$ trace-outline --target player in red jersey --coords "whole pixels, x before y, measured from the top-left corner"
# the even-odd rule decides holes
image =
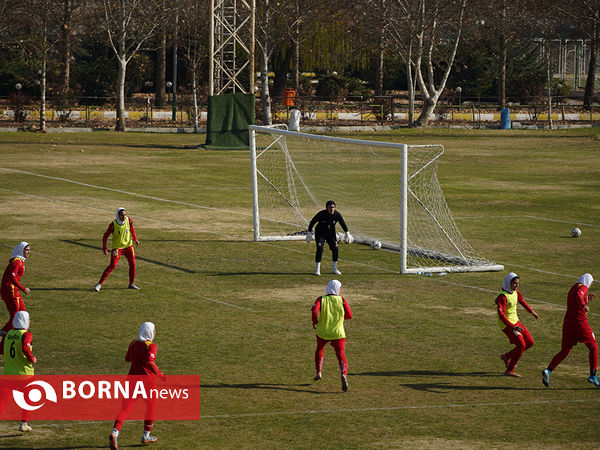
[[[331,280],[327,286],[325,296],[318,297],[312,307],[312,318],[313,328],[316,329],[316,335],[317,345],[315,353],[315,360],[316,374],[313,380],[317,381],[322,378],[322,367],[325,347],[329,342],[334,349],[340,367],[342,386],[343,391],[348,391],[347,372],[347,361],[345,355],[345,339],[344,320],[348,320],[352,319],[352,312],[346,300],[340,295],[341,283],[337,280]]]
[[[567,301],[567,309],[563,323],[561,349],[554,357],[548,366],[542,373],[542,382],[548,388],[551,373],[570,353],[573,347],[579,342],[585,343],[589,350],[589,356],[590,374],[587,381],[600,388],[600,383],[596,374],[598,362],[598,347],[594,333],[590,327],[587,319],[588,305],[589,300],[597,298],[594,294],[588,293],[590,287],[593,282],[593,276],[587,273],[581,276],[568,292]]]
[[[537,319],[539,318],[538,314],[528,305],[521,294],[518,290],[519,282],[519,276],[515,273],[511,272],[504,277],[501,291],[495,301],[497,308],[499,326],[508,338],[511,344],[515,346],[511,351],[501,355],[501,359],[504,361],[506,368],[504,375],[516,377],[521,377],[514,371],[524,351],[530,348],[534,345],[534,340],[525,325],[521,323],[517,315],[517,304],[521,304],[525,309]]]
[[[153,343],[156,334],[153,322],[144,322],[140,326],[137,339],[131,342],[124,360],[131,363],[129,375],[144,376],[146,391],[154,387],[155,377],[158,376],[165,380],[165,376],[160,370],[155,362],[157,350],[157,345]],[[135,399],[124,399],[121,410],[118,414],[112,431],[109,437],[110,448],[114,450],[118,450],[117,439],[123,424],[130,412],[135,402]],[[156,398],[149,398],[145,400],[146,404],[146,418],[144,422],[144,430],[141,442],[147,444],[157,441],[157,437],[149,435],[153,426]]]
[[[23,291],[26,295],[30,293],[30,289],[23,286],[20,281],[25,271],[25,262],[30,253],[30,244],[23,241],[18,244],[13,248],[10,261],[4,272],[0,289],[0,295],[4,301],[9,314],[9,319],[0,332],[0,336],[4,336],[11,328],[14,317],[17,312],[26,310],[25,305],[19,291]]]
[[[111,259],[109,264],[104,271],[100,279],[94,288],[94,291],[99,292],[104,282],[117,265],[122,254],[126,255],[129,265],[129,289],[139,289],[134,283],[136,274],[135,255],[133,247],[133,242],[137,247],[139,243],[131,218],[127,217],[127,212],[125,208],[119,207],[116,212],[116,218],[109,225],[102,239],[103,251],[105,255],[108,254],[107,242],[108,236],[112,234]]]

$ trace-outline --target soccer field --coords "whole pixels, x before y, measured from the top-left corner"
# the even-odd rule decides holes
[[[123,357],[141,322],[149,320],[156,324],[157,364],[167,374],[201,375],[201,421],[156,421],[153,432],[159,439],[153,448],[497,448],[511,445],[523,448],[592,448],[600,445],[600,390],[588,383],[588,351],[580,344],[552,374],[550,389],[541,384],[541,372],[559,349],[567,289],[586,271],[598,279],[591,292],[600,285],[600,128],[562,131],[405,130],[353,137],[417,144],[443,144],[446,150],[439,166],[439,180],[458,227],[471,246],[484,257],[505,266],[505,272],[437,275],[397,275],[398,256],[359,245],[339,245],[342,294],[351,305],[354,318],[346,323],[349,392],[341,392],[338,366],[332,347],[326,347],[322,381],[313,381],[315,340],[309,308],[331,279],[329,249],[325,249],[321,277],[314,277],[314,242],[253,243],[249,154],[244,151],[214,151],[184,148],[204,141],[204,136],[100,133],[50,134],[0,133],[1,262],[6,266],[13,246],[24,239],[33,248],[22,281],[32,292],[23,298],[30,314],[37,374],[126,374],[129,368]],[[18,422],[0,422],[0,448],[106,448],[113,421],[83,422],[31,421],[32,433],[18,433]],[[534,347],[525,352],[517,369],[523,378],[503,377],[504,365],[499,356],[511,347],[498,326],[494,301],[506,272],[519,273],[522,294],[541,317],[537,321],[520,307],[519,317],[535,339]],[[91,290],[110,259],[101,252],[101,236],[120,205],[128,209],[141,243],[136,249],[138,291],[128,290],[127,263],[123,257],[98,294]],[[120,448],[140,446],[142,421],[126,422],[119,438]],[[589,324],[600,333],[600,299],[590,302]],[[576,226],[582,230],[581,238],[570,238],[570,229]],[[334,168],[316,168],[326,177]],[[352,215],[343,215],[352,232]],[[1,304],[0,322],[8,316]]]

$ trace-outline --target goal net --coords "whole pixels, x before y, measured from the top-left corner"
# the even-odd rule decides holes
[[[332,137],[288,131],[283,127],[265,127],[250,125],[250,131],[254,232],[254,241],[297,240],[305,239],[308,224],[315,213],[324,208],[327,200],[335,200],[357,244],[381,243],[381,249],[400,254],[400,273],[437,272],[493,271],[502,270],[504,266],[495,264],[476,254],[457,228],[437,178],[438,161],[444,150],[441,145],[412,145]]]

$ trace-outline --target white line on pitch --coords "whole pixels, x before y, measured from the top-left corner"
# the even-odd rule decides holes
[[[222,419],[252,417],[260,417],[290,415],[316,414],[331,413],[346,413],[379,412],[405,410],[446,409],[455,408],[490,407],[504,406],[558,404],[599,402],[600,399],[592,398],[588,399],[550,400],[536,400],[512,402],[477,403],[455,404],[429,405],[386,407],[354,408],[328,409],[316,410],[278,411],[269,412],[205,415],[201,416],[201,419]]]
[[[252,218],[252,214],[244,212],[235,211],[205,206],[184,202],[156,197],[123,190],[105,187],[76,181],[64,178],[45,175],[9,168],[0,167],[0,170],[4,170],[48,179],[70,183],[86,187],[114,192],[162,202],[171,203],[196,208],[247,216]]]
[[[455,220],[462,220],[479,219],[483,220],[490,219],[531,219],[561,223],[584,226],[592,227],[596,228],[600,228],[600,225],[590,224],[582,222],[573,221],[541,217],[540,216],[524,215],[503,215],[501,216],[468,216],[454,217]]]

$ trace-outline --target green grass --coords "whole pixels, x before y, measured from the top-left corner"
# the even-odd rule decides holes
[[[403,130],[360,137],[418,144],[441,143],[446,148],[438,176],[461,233],[480,254],[507,267],[503,273],[450,274],[444,277],[401,276],[388,273],[395,263],[394,256],[359,246],[341,246],[342,293],[351,304],[355,318],[346,324],[350,391],[341,393],[336,358],[330,346],[326,349],[323,381],[313,383],[314,339],[309,308],[331,277],[312,277],[314,247],[301,243],[253,243],[249,163],[248,152],[192,150],[183,147],[204,141],[204,136],[97,133],[51,135],[0,133],[1,254],[7,263],[11,248],[22,239],[31,242],[33,251],[23,281],[33,292],[24,298],[31,315],[38,374],[125,374],[129,368],[122,358],[141,321],[152,320],[157,325],[158,365],[166,374],[200,374],[203,418],[197,422],[156,421],[157,448],[390,448],[496,448],[512,445],[524,448],[591,448],[600,443],[600,390],[587,383],[587,349],[580,344],[552,375],[551,388],[542,386],[539,374],[559,348],[566,291],[586,271],[600,279],[600,132],[596,129],[549,131]],[[537,341],[519,363],[520,380],[502,377],[503,365],[498,356],[510,346],[498,327],[493,300],[507,270],[521,275],[521,291],[540,315],[538,322],[520,308],[519,315]],[[14,422],[0,422],[0,448],[96,448],[106,446],[111,421],[99,422],[36,422],[32,433],[20,436]],[[127,290],[127,265],[124,259],[98,294],[90,291],[109,260],[101,253],[101,236],[119,206],[127,207],[142,243],[137,250],[139,292]],[[126,422],[119,440],[123,448],[139,445],[141,422]],[[593,330],[600,331],[600,308],[592,301],[589,320]],[[570,228],[578,225],[584,233],[577,240],[569,237]],[[329,250],[325,250],[324,268],[329,268]]]

